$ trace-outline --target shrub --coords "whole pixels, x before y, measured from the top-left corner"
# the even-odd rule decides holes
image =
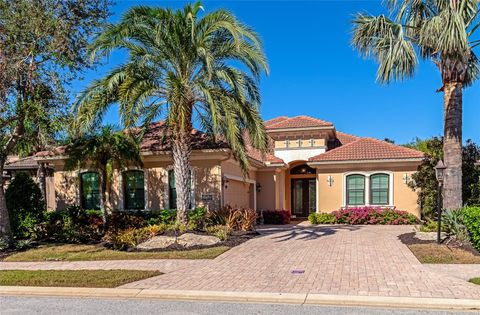
[[[331,213],[312,213],[308,216],[308,220],[313,224],[333,224],[337,223],[337,220],[335,215]]]
[[[5,237],[0,237],[0,252],[7,250],[10,246],[10,244],[7,238]]]
[[[144,228],[129,228],[127,229],[108,233],[105,237],[105,240],[111,244],[114,249],[122,250],[126,250],[134,247],[138,245],[144,241],[149,238],[148,230]]]
[[[145,219],[141,216],[126,212],[114,212],[107,216],[107,221],[105,229],[108,231],[125,230],[131,228],[140,228],[146,225]]]
[[[231,230],[225,225],[217,225],[213,226],[210,226],[206,228],[206,232],[217,237],[221,240],[223,241],[227,240],[229,235],[231,232]]]
[[[207,212],[206,217],[206,224],[210,226],[221,225],[226,225],[232,209],[233,208],[228,205],[223,207],[218,210],[211,210]]]
[[[463,211],[463,217],[464,223],[469,234],[472,245],[478,250],[480,250],[480,207],[466,207]]]
[[[188,229],[191,230],[203,229],[205,225],[206,215],[206,209],[202,207],[199,207],[187,212],[188,218]]]
[[[271,224],[278,225],[289,224],[290,222],[290,212],[287,210],[266,210],[262,212],[264,224]]]
[[[243,209],[239,210],[239,217],[238,228],[243,231],[249,231],[254,230],[257,216],[256,211],[253,209]]]
[[[418,219],[413,215],[405,211],[396,210],[387,208],[375,207],[365,206],[367,207],[355,207],[342,209],[332,213],[336,218],[337,223],[350,224],[382,224],[395,225],[414,224],[418,222]]]
[[[455,239],[460,242],[467,242],[469,239],[468,232],[465,226],[464,221],[464,212],[461,208],[456,210],[447,210],[443,213],[442,218],[442,227],[449,235]]]
[[[45,206],[40,188],[38,186],[27,173],[17,173],[5,192],[7,207],[9,214],[12,232],[16,238],[38,238],[38,235],[36,235],[35,226],[41,222],[43,218],[43,214],[45,210]]]

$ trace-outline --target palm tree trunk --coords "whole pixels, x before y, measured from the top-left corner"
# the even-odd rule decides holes
[[[444,162],[447,167],[444,180],[444,199],[443,204],[445,209],[456,209],[462,207],[462,118],[462,84],[458,82],[446,82],[444,85],[444,143],[443,147],[444,155]]]
[[[174,170],[175,180],[175,186],[177,195],[176,199],[177,205],[177,222],[186,226],[188,220],[187,217],[187,211],[189,206],[190,196],[190,166],[191,144],[191,135],[189,130],[176,130],[172,143],[172,150]]]
[[[4,190],[3,172],[4,170],[4,161],[0,159],[0,238],[4,239],[10,243],[12,235],[11,234],[11,229],[9,216],[6,201]]]

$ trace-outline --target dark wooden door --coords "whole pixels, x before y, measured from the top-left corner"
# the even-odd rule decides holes
[[[291,204],[292,214],[298,216],[306,217],[308,214],[316,211],[316,179],[292,179],[291,182]]]

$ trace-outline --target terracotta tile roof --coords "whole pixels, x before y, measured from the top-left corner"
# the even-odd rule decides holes
[[[371,138],[360,138],[354,141],[313,157],[308,160],[314,162],[345,161],[372,160],[404,159],[414,159],[423,158],[423,153],[419,151],[396,145],[383,141]]]
[[[247,151],[247,155],[251,158],[258,161],[279,164],[284,163],[284,161],[273,154],[274,152],[274,148],[273,150],[274,145],[272,141],[270,141],[268,152],[263,154],[260,150],[255,149],[251,144],[249,135],[246,131],[243,136]]]
[[[281,117],[278,117],[265,121],[264,122],[265,127],[269,128],[267,127],[269,126],[285,120],[289,119],[289,117],[285,116],[279,116]]]
[[[338,131],[336,131],[336,139],[332,140],[328,142],[328,150],[331,150],[341,146],[344,145],[348,144],[357,140],[361,138],[360,137],[352,135]]]
[[[21,158],[14,160],[11,161],[6,163],[4,169],[7,170],[11,170],[30,169],[36,169],[38,168],[38,164],[36,160],[35,161],[34,156],[28,156],[30,157]]]
[[[140,146],[141,151],[167,151],[171,150],[171,146],[166,140],[166,133],[164,128],[164,124],[161,120],[160,122],[153,123],[149,126],[147,128],[142,139]],[[215,139],[211,136],[204,133],[196,129],[193,129],[191,134],[192,138],[192,150],[211,149],[215,149],[228,148],[228,144],[224,141],[220,139]]]
[[[333,126],[332,123],[322,120],[308,116],[301,115],[303,116],[298,116],[289,118],[284,116],[276,118],[270,120],[265,122],[266,130],[281,129],[297,128],[312,127],[328,127]]]

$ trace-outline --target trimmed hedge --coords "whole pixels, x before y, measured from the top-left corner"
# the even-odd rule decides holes
[[[308,217],[309,222],[313,224],[333,224],[337,223],[337,220],[334,214],[330,213],[311,213]]]
[[[264,224],[280,225],[289,224],[290,222],[290,212],[287,210],[266,210],[262,212]]]
[[[472,245],[478,250],[480,251],[480,207],[467,207],[463,209],[464,218],[463,216],[464,223],[468,231]]]
[[[404,211],[378,207],[367,206],[363,207],[355,207],[343,209],[333,212],[337,220],[337,223],[348,224],[367,224],[390,225],[401,225],[414,224],[418,222],[418,220],[414,215]]]

